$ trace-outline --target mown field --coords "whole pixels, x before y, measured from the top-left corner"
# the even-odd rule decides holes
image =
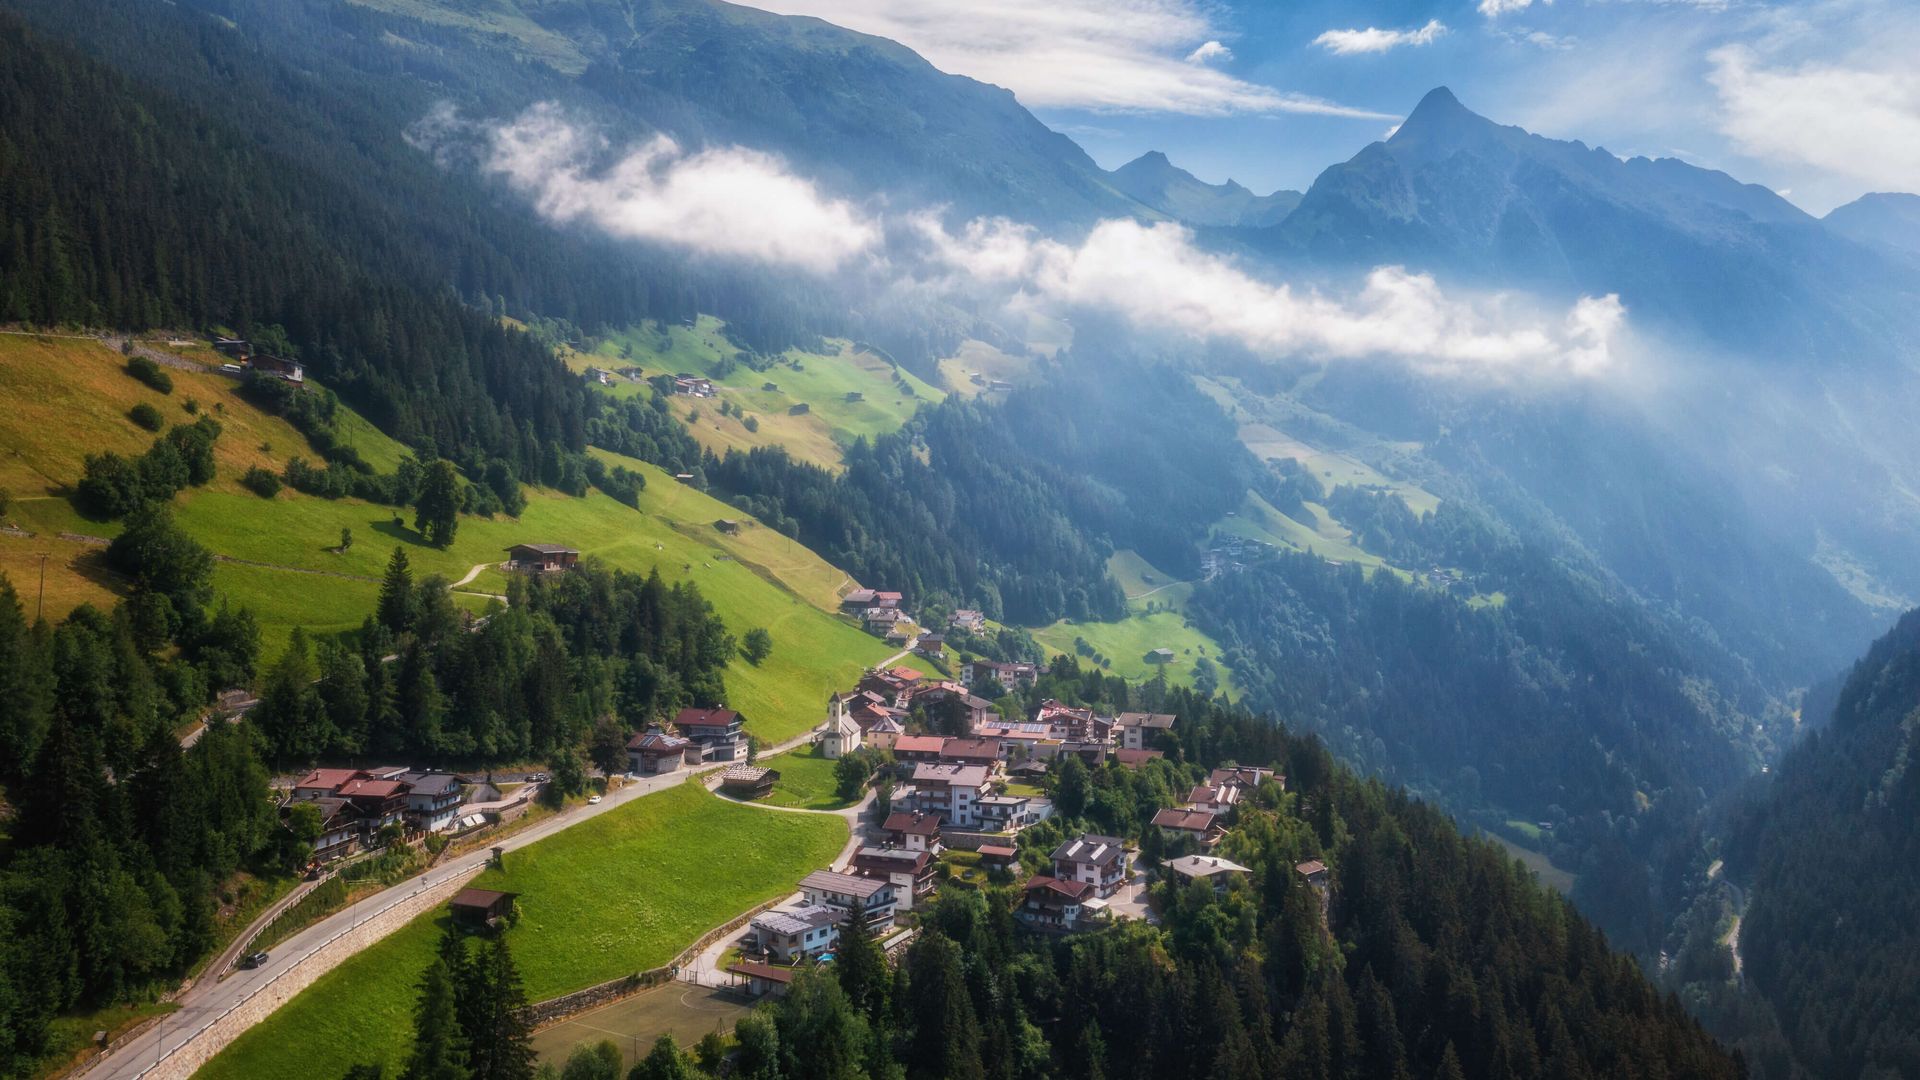
[[[772,793],[763,801],[777,806],[813,810],[839,810],[851,805],[853,800],[842,800],[836,792],[835,761],[825,758],[816,746],[808,746],[776,756],[761,758],[758,763],[778,770],[780,775]]]
[[[41,552],[47,552],[46,615],[56,619],[79,603],[111,604],[117,587],[94,545],[59,539],[60,532],[111,538],[120,525],[85,520],[63,498],[90,447],[140,454],[155,437],[124,418],[132,404],[152,400],[177,421],[188,417],[180,403],[190,396],[222,422],[215,482],[183,493],[173,503],[177,521],[216,554],[269,566],[217,563],[214,582],[220,598],[255,611],[269,657],[279,654],[295,625],[323,635],[356,627],[373,610],[379,579],[395,546],[406,550],[416,576],[433,573],[457,581],[476,565],[498,563],[516,541],[567,543],[614,567],[696,582],[736,636],[762,626],[774,636],[773,654],[758,667],[739,660],[727,672],[730,701],[764,742],[780,742],[820,722],[829,693],[851,686],[863,669],[890,654],[885,645],[830,614],[847,577],[804,547],[647,464],[605,453],[600,456],[643,473],[648,483],[636,511],[596,491],[581,499],[534,488],[521,518],[462,518],[455,542],[444,550],[427,547],[411,527],[411,514],[355,500],[323,500],[287,490],[267,501],[238,486],[237,476],[256,463],[278,469],[294,454],[313,456],[302,435],[240,399],[230,379],[174,369],[175,391],[161,396],[123,373],[121,355],[91,342],[0,336],[0,483],[16,496],[8,517],[35,536],[0,535],[0,563],[32,613],[36,608]],[[404,449],[356,417],[350,423],[363,455],[397,463]],[[503,592],[505,575],[489,568],[466,588],[472,592]],[[742,522],[738,534],[721,533],[713,524],[724,517]],[[462,595],[461,606],[484,607],[485,597]],[[336,552],[343,528],[353,535],[351,548]],[[323,572],[292,573],[271,566]]]
[[[845,822],[832,816],[789,814],[742,806],[709,794],[697,784],[686,783],[640,799],[506,856],[506,867],[485,872],[475,886],[518,892],[518,919],[507,933],[531,1000],[543,1000],[627,974],[660,966],[705,932],[763,901],[789,891],[798,879],[835,856],[847,836]],[[437,911],[421,918],[331,972],[245,1035],[195,1075],[212,1080],[301,1080],[337,1077],[355,1063],[381,1062],[396,1076],[410,1044],[414,986],[443,931],[443,914]],[[726,874],[710,872],[724,858]]]
[[[1164,667],[1169,684],[1192,686],[1194,661],[1203,655],[1214,662],[1222,690],[1236,694],[1230,670],[1221,663],[1219,645],[1204,633],[1185,624],[1184,618],[1178,611],[1158,611],[1152,614],[1137,613],[1122,621],[1109,623],[1063,621],[1032,631],[1034,638],[1052,652],[1078,656],[1074,639],[1082,638],[1097,652],[1112,662],[1108,671],[1132,681],[1150,680]],[[1175,661],[1165,665],[1149,664],[1144,658],[1149,651],[1161,647],[1173,649]],[[1080,656],[1083,666],[1091,661]]]
[[[570,367],[640,367],[646,375],[686,372],[712,376],[719,394],[713,399],[676,398],[672,406],[702,445],[717,453],[766,445],[784,445],[795,457],[833,468],[840,464],[842,448],[858,437],[871,438],[898,430],[922,403],[941,400],[945,393],[882,357],[844,340],[830,340],[821,353],[788,349],[764,372],[738,362],[726,376],[714,375],[723,361],[741,351],[726,338],[721,321],[703,315],[694,326],[649,324],[612,335],[593,352],[568,356]],[[648,393],[646,383],[622,380],[602,390],[620,398]],[[737,405],[754,418],[757,430],[748,430],[742,417],[719,415],[721,401]],[[807,413],[794,417],[788,410],[804,402]],[[861,401],[847,401],[848,393],[859,393]]]

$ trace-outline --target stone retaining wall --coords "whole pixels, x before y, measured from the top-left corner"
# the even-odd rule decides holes
[[[317,946],[301,960],[201,1029],[188,1045],[170,1055],[145,1075],[150,1080],[185,1080],[253,1025],[258,1024],[312,983],[366,947],[391,934],[421,914],[445,903],[485,867],[475,867],[472,871],[420,889],[403,900]]]

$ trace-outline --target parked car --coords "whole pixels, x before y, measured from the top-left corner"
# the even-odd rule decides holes
[[[588,801],[589,805],[598,804],[602,801],[602,796],[597,794],[589,797]]]
[[[263,950],[245,955],[241,958],[237,966],[244,969],[254,969],[262,966],[269,960],[269,954]]]

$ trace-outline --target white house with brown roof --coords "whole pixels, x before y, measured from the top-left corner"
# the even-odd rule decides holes
[[[808,873],[798,884],[806,904],[833,909],[844,918],[848,910],[861,910],[870,932],[877,932],[892,927],[898,898],[892,881],[821,870]]]
[[[1053,876],[1066,881],[1087,883],[1098,897],[1104,898],[1113,895],[1125,881],[1130,861],[1124,842],[1118,838],[1093,834],[1084,834],[1060,844],[1052,854]]]
[[[1170,731],[1176,724],[1175,715],[1135,712],[1123,712],[1115,719],[1120,736],[1120,748],[1131,750],[1144,750],[1153,733]]]
[[[979,802],[987,794],[991,778],[990,770],[983,766],[946,763],[923,763],[916,766],[912,775],[912,790],[908,797],[908,806],[917,812],[940,815],[946,826],[963,829],[977,828],[981,823]]]

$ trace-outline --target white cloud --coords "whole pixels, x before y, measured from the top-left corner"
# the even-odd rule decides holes
[[[1472,300],[1447,295],[1432,276],[1389,266],[1373,269],[1358,292],[1345,298],[1258,279],[1224,257],[1200,249],[1181,225],[1104,221],[1077,245],[1040,237],[1032,229],[1002,220],[973,222],[956,235],[923,217],[919,227],[940,261],[973,282],[1011,289],[1026,303],[1062,309],[1092,308],[1127,317],[1143,332],[1171,331],[1195,338],[1228,340],[1268,355],[1294,355],[1326,360],[1393,359],[1430,374],[1485,375],[1596,374],[1614,364],[1614,341],[1624,322],[1624,309],[1616,296],[1583,298],[1561,317],[1535,315],[1518,299],[1499,295]]]
[[[1190,64],[1203,64],[1211,62],[1226,62],[1232,59],[1232,50],[1217,40],[1208,40],[1196,48],[1186,56],[1185,61]]]
[[[937,67],[1011,89],[1029,108],[1060,108],[1214,116],[1242,113],[1295,113],[1393,120],[1384,114],[1245,81],[1188,58],[1216,59],[1207,51],[1227,38],[1201,0],[757,0],[753,6],[784,14],[814,16],[851,29],[891,39],[917,51]]]
[[[968,300],[1055,312],[1097,311],[1128,319],[1141,333],[1233,341],[1259,353],[1333,360],[1384,358],[1435,374],[1518,375],[1599,372],[1612,362],[1611,344],[1625,316],[1617,298],[1583,299],[1565,314],[1541,314],[1519,298],[1502,295],[1469,298],[1446,294],[1432,276],[1393,267],[1377,267],[1354,294],[1342,297],[1262,279],[1227,257],[1200,249],[1189,230],[1176,224],[1104,220],[1077,242],[1057,240],[1007,219],[977,219],[952,230],[932,211],[890,217],[825,195],[775,157],[739,146],[690,150],[661,135],[610,159],[606,141],[569,122],[556,105],[543,104],[497,126],[465,123],[443,109],[414,127],[415,144],[451,163],[457,143],[476,143],[479,167],[502,177],[551,221],[585,223],[616,236],[850,280],[928,289]]]
[[[1375,28],[1327,30],[1312,42],[1338,55],[1383,53],[1401,46],[1425,46],[1448,32],[1448,28],[1435,18],[1418,29],[1396,30]]]
[[[705,254],[826,272],[875,247],[880,230],[846,201],[825,198],[810,182],[791,173],[773,156],[734,146],[688,152],[667,136],[656,136],[603,169],[592,170],[588,160],[605,149],[605,142],[566,121],[555,106],[543,103],[491,131],[481,164],[530,197],[539,213],[557,222],[585,221],[615,236],[666,244]]]
[[[1490,19],[1509,13],[1526,9],[1533,5],[1534,0],[1479,0],[1478,9],[1480,14]],[[1543,3],[1551,3],[1551,0],[1542,0]]]
[[[1909,54],[1862,58],[1862,62],[1844,63],[1809,61],[1794,65],[1769,66],[1751,47],[1735,45],[1712,50],[1709,79],[1718,94],[1718,126],[1744,153],[1766,160],[1809,165],[1884,189],[1911,190],[1920,182],[1920,69]]]

